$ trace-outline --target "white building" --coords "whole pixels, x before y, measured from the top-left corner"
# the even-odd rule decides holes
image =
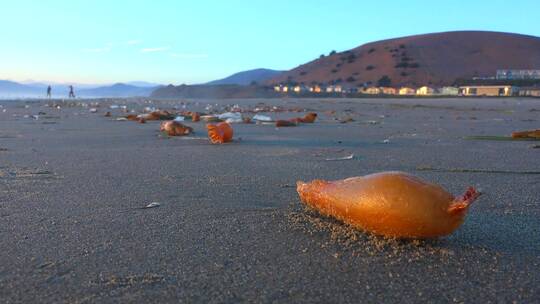
[[[399,89],[399,95],[414,95],[416,94],[416,90],[412,88],[408,87],[403,87]]]
[[[451,87],[447,86],[440,89],[439,93],[440,95],[449,96],[455,96],[459,95],[460,91],[459,88],[455,87]]]
[[[518,94],[518,88],[510,85],[491,85],[489,86],[464,86],[460,87],[463,95],[468,96],[512,96]]]
[[[435,91],[433,88],[425,86],[423,86],[416,90],[416,95],[428,96],[433,95],[434,95]]]
[[[341,93],[342,91],[342,87],[339,85],[333,85],[326,87],[326,92],[329,93]]]

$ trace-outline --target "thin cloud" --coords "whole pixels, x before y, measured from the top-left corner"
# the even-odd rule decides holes
[[[83,52],[92,53],[101,53],[108,52],[112,49],[109,47],[104,47],[102,48],[89,48],[83,49]]]
[[[186,59],[202,59],[210,57],[207,55],[209,54],[187,53],[171,53],[171,56],[175,58]]]
[[[154,48],[145,48],[141,49],[141,52],[144,53],[161,52],[166,51],[170,49],[169,47],[156,47]]]
[[[130,40],[126,42],[128,45],[137,45],[142,43],[142,41],[140,40]]]

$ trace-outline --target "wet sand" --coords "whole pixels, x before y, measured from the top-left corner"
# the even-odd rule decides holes
[[[139,123],[113,120],[121,111],[108,109],[109,104],[127,105],[127,109],[183,107],[178,101],[156,101],[152,103],[131,100],[103,101],[96,114],[90,113],[88,103],[61,104],[61,109],[47,107],[45,101],[0,101],[0,302],[59,302],[84,303],[135,302],[186,302],[235,303],[239,302],[320,303],[503,302],[532,303],[540,300],[540,173],[540,149],[534,148],[539,142],[467,140],[462,137],[474,135],[509,135],[512,131],[540,128],[540,99],[478,99],[338,99],[212,100],[190,101],[185,110],[202,110],[210,103],[219,111],[223,105],[239,103],[242,108],[262,103],[319,112],[321,119],[312,125],[278,129],[269,125],[234,125],[235,143],[218,146],[208,144],[203,123],[188,123],[197,133],[187,138],[170,138],[160,135],[158,122]],[[470,184],[481,189],[484,194],[473,206],[464,225],[452,236],[432,241],[390,241],[363,233],[301,207],[295,188],[296,180],[337,179],[389,170],[406,171],[440,184],[455,194],[461,194]],[[275,118],[299,116],[303,113],[268,113]],[[354,155],[352,160],[326,161],[326,159]],[[140,209],[153,201],[162,204],[158,208]],[[113,118],[102,117],[107,110],[113,112]],[[343,124],[334,118],[355,120]]]

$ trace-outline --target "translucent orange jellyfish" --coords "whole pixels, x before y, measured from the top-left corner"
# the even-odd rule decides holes
[[[200,120],[200,114],[196,112],[191,112],[192,122],[199,122]]]
[[[303,117],[305,118],[299,118],[298,120],[303,123],[314,123],[317,117],[317,113],[310,112]]]
[[[536,129],[538,130],[530,130],[526,131],[514,132],[511,134],[512,138],[523,138],[540,139],[540,129]]]
[[[454,231],[463,223],[469,207],[481,193],[470,187],[462,197],[455,197],[440,186],[424,181],[417,177],[401,172],[383,172],[360,177],[354,177],[337,181],[331,181],[315,180],[309,183],[297,182],[297,190],[301,199],[304,203],[325,215],[334,217],[353,226],[372,233],[389,237],[404,238],[433,238],[448,235]]]
[[[220,122],[222,123],[214,124],[207,124],[208,136],[212,144],[221,144],[226,143],[232,141],[233,135],[233,130],[230,124],[229,124],[225,122]]]
[[[175,121],[165,121],[167,122],[162,122],[160,126],[160,130],[161,132],[165,132],[170,136],[179,136],[188,135],[193,132],[192,128],[184,125],[179,122]]]
[[[162,120],[166,120],[173,119],[174,117],[174,115],[166,111],[162,110],[157,110],[150,113],[146,114],[145,113],[142,117],[147,120],[149,121]]]
[[[125,117],[128,120],[133,121],[137,121],[138,119],[137,115],[133,114],[130,114]]]

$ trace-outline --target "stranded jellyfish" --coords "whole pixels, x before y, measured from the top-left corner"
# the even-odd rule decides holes
[[[225,122],[220,122],[222,123],[214,124],[207,124],[208,136],[212,144],[219,144],[226,143],[232,141],[233,134],[233,130],[230,124],[229,124]]]
[[[192,112],[191,115],[192,121],[195,122],[199,122],[200,120],[200,114],[196,112]]]
[[[319,211],[321,214],[334,217],[353,226],[372,233],[389,237],[406,238],[432,238],[448,235],[454,231],[463,223],[469,207],[480,194],[471,186],[462,197],[455,197],[440,186],[425,181],[417,177],[401,172],[383,172],[360,177],[354,177],[342,180],[332,181],[315,180],[309,183],[297,182],[297,190],[302,201],[309,206]]]
[[[317,117],[317,114],[315,113],[308,113],[302,118],[295,118],[289,119],[290,122],[298,124],[301,123],[314,123]]]
[[[317,117],[317,113],[310,112],[303,117],[305,118],[298,118],[299,122],[304,123],[314,123]]]
[[[301,123],[314,123],[317,117],[316,113],[311,112],[307,114],[302,118],[294,118],[287,120],[277,120],[276,123],[276,127],[291,127],[296,126]]]
[[[174,115],[166,111],[162,110],[155,110],[157,111],[149,112],[151,113],[141,115],[140,117],[145,119],[146,120],[150,121],[161,120],[166,120],[173,119],[174,117]]]
[[[126,119],[132,121],[138,121],[139,117],[138,119],[137,115],[133,114],[128,114],[130,115],[125,116]]]
[[[192,128],[184,125],[179,122],[175,121],[165,121],[167,122],[162,122],[160,126],[160,130],[161,132],[165,132],[170,136],[181,136],[190,134],[193,130]]]
[[[514,132],[511,134],[512,138],[521,138],[536,139],[540,139],[540,129],[536,129],[538,130],[530,130],[526,131]]]

